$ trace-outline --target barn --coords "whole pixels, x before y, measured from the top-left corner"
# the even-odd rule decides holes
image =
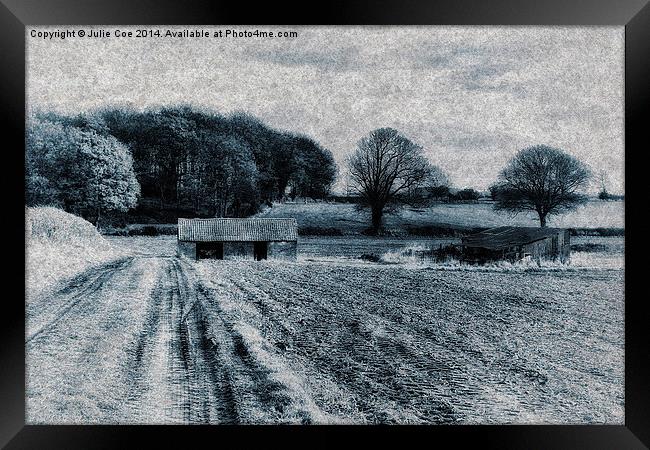
[[[178,218],[178,235],[177,250],[178,254],[195,260],[208,258],[215,259],[248,259],[252,260],[277,259],[284,259],[295,260],[297,255],[297,224],[295,218],[250,218],[244,219],[234,218],[192,219]]]
[[[516,261],[529,258],[536,260],[546,259],[553,260],[559,259],[562,263],[567,261],[570,255],[570,234],[568,230],[556,228],[520,227],[504,226],[486,230],[463,238],[462,242],[463,258],[471,262],[480,262],[492,260],[499,260]]]

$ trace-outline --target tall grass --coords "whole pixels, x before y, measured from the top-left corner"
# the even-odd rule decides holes
[[[462,261],[460,250],[456,245],[439,246],[415,245],[396,250],[387,252],[380,256],[378,262],[403,265],[411,267],[447,270],[516,272],[545,271],[566,271],[590,269],[616,270],[624,268],[624,254],[619,252],[601,251],[576,251],[572,253],[569,261],[563,263],[558,260],[542,260],[538,261],[530,259],[513,262],[507,261],[490,261],[483,264],[472,264]]]
[[[456,263],[460,262],[462,255],[460,247],[452,244],[442,245],[430,245],[418,244],[420,245],[408,246],[400,250],[386,253],[381,257],[382,261],[390,263],[407,263],[411,264],[416,263]]]
[[[81,218],[52,207],[32,207],[25,210],[26,263],[26,292],[28,301],[43,294],[46,290],[94,266],[99,265],[124,256],[123,252],[114,249],[100,234],[92,224]]]
[[[28,243],[36,241],[43,243],[81,243],[83,242],[95,244],[104,240],[95,227],[89,222],[83,219],[53,207],[33,207],[26,209],[25,215],[26,219],[26,239]]]

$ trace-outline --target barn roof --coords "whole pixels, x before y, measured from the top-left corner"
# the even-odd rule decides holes
[[[189,219],[179,218],[178,227],[178,240],[183,241],[235,241],[239,242],[246,241],[297,241],[297,223],[295,218],[251,218],[245,219],[235,218]]]
[[[563,229],[553,228],[525,227],[518,227],[505,226],[501,227],[493,228],[462,238],[462,246],[484,248],[492,250],[500,250],[512,246],[528,244],[557,234],[564,231]]]

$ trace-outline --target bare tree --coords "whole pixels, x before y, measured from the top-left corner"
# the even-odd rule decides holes
[[[606,177],[605,173],[602,169],[600,172],[599,180],[600,178],[600,190],[598,196],[599,200],[609,200],[610,196],[606,188]]]
[[[590,172],[586,165],[570,155],[558,149],[543,145],[537,145],[519,151],[501,172],[497,183],[491,187],[492,196],[496,200],[495,209],[511,211],[515,213],[528,210],[537,211],[541,227],[545,227],[547,216],[561,213],[575,209],[579,205],[585,203],[588,198],[579,192],[588,185],[590,177]]]
[[[348,164],[350,175],[350,180],[353,191],[360,195],[364,206],[369,206],[371,210],[372,222],[372,232],[376,234],[381,229],[383,216],[385,209],[402,203],[408,203],[410,195],[426,181],[431,172],[431,166],[423,154],[421,147],[415,144],[394,129],[390,128],[382,128],[373,131],[358,142],[357,148],[348,159]]]

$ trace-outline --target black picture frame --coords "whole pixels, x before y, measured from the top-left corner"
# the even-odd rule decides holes
[[[383,439],[407,429],[430,443],[453,442],[454,446],[472,444],[488,448],[589,448],[618,449],[647,448],[650,444],[650,392],[648,388],[650,352],[647,326],[646,294],[633,290],[642,278],[641,250],[634,247],[640,240],[643,188],[630,184],[644,177],[634,175],[647,144],[644,137],[650,100],[650,5],[647,0],[525,0],[449,0],[437,2],[417,2],[412,0],[354,1],[343,4],[336,2],[286,7],[270,2],[260,5],[238,2],[151,0],[86,1],[76,0],[0,0],[0,122],[6,129],[2,136],[6,165],[2,178],[5,204],[10,207],[5,214],[6,240],[17,248],[5,272],[5,290],[2,302],[0,385],[0,444],[10,448],[111,448],[136,446],[135,441],[188,446],[190,440],[209,438],[215,444],[228,435],[237,434],[238,447],[247,446],[260,437],[281,432],[292,439],[311,438],[315,429],[320,435],[319,444],[335,443],[351,432],[360,433],[362,438]],[[25,426],[24,276],[24,215],[24,141],[25,107],[25,27],[36,25],[76,25],[119,25],[158,24],[211,25],[225,24],[434,25],[625,25],[625,85],[626,193],[628,205],[639,201],[639,206],[625,209],[626,268],[625,331],[625,426],[573,425],[388,427],[334,427],[70,426]]]

